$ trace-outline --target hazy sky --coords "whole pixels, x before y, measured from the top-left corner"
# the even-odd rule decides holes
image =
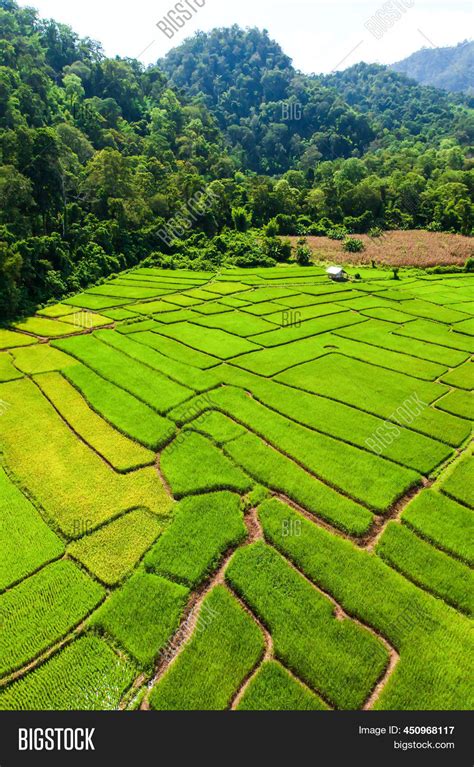
[[[402,8],[401,18],[378,39],[364,25],[384,4],[384,0],[349,2],[345,0],[220,0],[205,0],[205,4],[170,41],[156,25],[174,6],[176,0],[80,0],[76,2],[61,0],[20,0],[19,5],[36,7],[41,15],[69,24],[82,36],[89,36],[101,42],[108,56],[118,55],[139,58],[144,63],[154,62],[197,30],[205,30],[237,23],[241,26],[255,26],[268,29],[271,36],[278,41],[297,67],[306,72],[328,72],[336,68],[344,68],[360,61],[392,63],[425,46],[453,45],[472,35],[471,3],[460,0],[395,0],[391,4]]]

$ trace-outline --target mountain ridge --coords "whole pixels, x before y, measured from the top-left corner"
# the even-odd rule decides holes
[[[454,92],[463,92],[474,98],[474,41],[466,40],[454,46],[450,46],[434,48],[428,48],[424,47],[402,60],[391,65],[391,69],[397,72],[405,74],[419,83],[426,85],[432,85],[441,89]]]

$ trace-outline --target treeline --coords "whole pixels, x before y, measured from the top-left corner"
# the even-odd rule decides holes
[[[214,268],[224,262],[247,266],[287,259],[288,249],[276,238],[278,234],[322,234],[339,227],[354,233],[374,228],[425,227],[470,233],[472,226],[472,172],[468,152],[469,112],[464,104],[452,105],[442,93],[428,120],[413,105],[414,127],[405,133],[406,111],[392,114],[393,127],[382,121],[384,93],[366,95],[366,72],[357,70],[352,76],[359,83],[360,105],[351,102],[348,84],[333,85],[295,73],[288,59],[266,33],[233,29],[198,36],[170,55],[165,65],[145,67],[130,59],[106,59],[98,42],[79,38],[69,27],[40,19],[33,9],[18,7],[12,0],[0,0],[0,318],[6,319],[52,298],[56,299],[149,258],[169,266],[185,263],[192,268]],[[201,199],[192,216],[186,215],[189,201]],[[398,78],[396,92],[402,102],[405,78]],[[175,227],[180,218],[189,224]],[[377,68],[376,79],[386,75]]]

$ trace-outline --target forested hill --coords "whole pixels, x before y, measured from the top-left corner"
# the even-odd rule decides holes
[[[136,60],[105,57],[99,44],[54,21],[41,19],[32,8],[19,8],[13,0],[0,1],[0,321],[50,299],[57,299],[151,256],[154,263],[209,270],[226,263],[242,266],[268,264],[288,258],[288,251],[275,236],[355,233],[387,228],[425,228],[470,234],[473,223],[473,176],[469,140],[472,112],[440,91],[426,89],[380,67],[361,66],[327,78],[307,77],[295,71],[290,61],[265,32],[234,28],[198,35],[170,53],[164,62],[146,68]],[[164,227],[197,193],[205,194],[206,203],[172,241],[161,236]]]
[[[464,91],[474,98],[474,41],[464,41],[456,46],[439,48],[424,48],[414,53],[407,58],[392,65],[392,69],[399,73],[403,73],[420,83],[434,86],[450,91]]]
[[[388,145],[393,139],[408,140],[421,139],[431,145],[436,145],[443,136],[453,135],[460,143],[469,144],[474,140],[474,124],[471,123],[471,135],[466,134],[468,100],[450,95],[434,87],[419,85],[402,74],[398,74],[381,65],[360,63],[343,71],[320,78],[321,83],[334,89],[355,109],[368,116],[376,131],[378,144]]]
[[[396,140],[421,140],[436,146],[441,138],[454,135],[462,143],[473,142],[466,135],[466,111],[442,91],[418,85],[382,66],[361,64],[328,76],[310,77],[297,72],[278,44],[271,40],[267,33],[254,29],[245,31],[235,26],[198,34],[170,52],[160,63],[172,83],[194,96],[200,96],[217,118],[239,158],[245,165],[258,172],[281,173],[298,163],[305,169],[312,166],[315,160],[332,160],[338,157],[359,156],[374,146],[390,146]]]
[[[162,244],[156,232],[180,204],[210,181],[234,175],[235,166],[227,155],[223,139],[214,118],[206,108],[179,97],[167,86],[166,77],[157,67],[144,68],[138,61],[106,58],[98,42],[79,38],[68,26],[39,18],[31,8],[20,9],[12,0],[0,0],[0,289],[0,315],[10,313],[27,298],[34,301],[76,290],[100,277],[139,262]]]

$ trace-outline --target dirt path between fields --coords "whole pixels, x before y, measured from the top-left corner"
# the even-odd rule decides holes
[[[273,645],[271,636],[248,607],[228,586],[225,581],[225,572],[231,559],[237,549],[263,539],[263,531],[259,522],[256,509],[252,509],[245,514],[244,520],[248,533],[247,537],[244,543],[226,553],[219,568],[212,577],[207,579],[191,596],[178,629],[168,643],[167,652],[162,654],[155,669],[154,675],[148,685],[148,691],[141,705],[142,710],[149,710],[149,696],[153,688],[163,677],[175,662],[185,647],[191,640],[199,620],[199,616],[202,605],[209,593],[218,585],[225,586],[257,624],[261,630],[265,640],[266,649],[263,657],[239,690],[237,696],[243,695],[243,689],[257,671],[263,661],[268,658],[273,657]]]
[[[377,517],[371,534],[365,537],[362,543],[362,547],[368,551],[374,551],[376,546],[386,529],[390,521],[401,521],[401,517],[404,511],[411,501],[424,490],[433,484],[432,480],[422,477],[421,484],[411,488],[408,492],[393,505],[387,514],[385,514],[381,517]]]
[[[191,596],[178,629],[170,639],[156,666],[154,675],[148,685],[149,689],[141,705],[141,710],[149,710],[149,697],[152,690],[163,677],[176,661],[185,647],[191,640],[199,620],[199,615],[203,602],[215,586],[225,584],[225,571],[235,551],[233,548],[224,558],[219,568],[211,578],[206,580]]]

